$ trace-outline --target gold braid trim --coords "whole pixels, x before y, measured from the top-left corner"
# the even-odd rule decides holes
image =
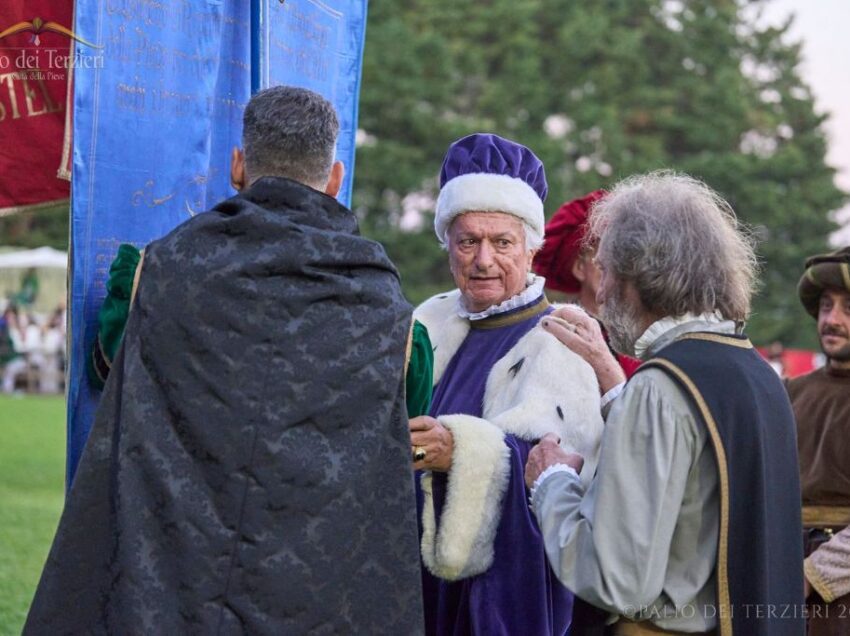
[[[850,507],[836,506],[806,505],[802,507],[802,519],[804,527],[813,528],[838,527],[842,527],[850,525]]]
[[[407,339],[405,352],[404,373],[406,379],[410,361],[412,357],[413,335],[414,326],[414,322],[412,319]]]
[[[143,248],[140,252],[140,259],[135,270],[131,289],[130,300],[128,312],[132,309],[133,302],[136,295],[140,277],[145,254],[145,250]]]
[[[508,315],[497,315],[479,320],[472,320],[468,321],[472,329],[493,329],[519,323],[546,310],[549,306],[548,300],[544,295],[539,301],[523,310],[516,313],[512,313]]]
[[[753,346],[749,339],[741,339],[722,334],[708,333],[701,333],[697,332],[683,335],[676,340],[700,340],[714,342],[745,349],[752,349]]]
[[[112,362],[105,353],[101,341],[100,334],[98,334],[94,345],[91,351],[91,357],[92,367],[96,375],[103,385],[106,383],[107,378],[102,372],[100,361],[107,368],[105,369],[107,376],[111,369]]]
[[[840,263],[840,269],[845,289],[850,291],[850,264],[846,263]]]
[[[704,419],[715,451],[720,483],[720,524],[718,546],[717,581],[718,593],[718,615],[720,636],[732,636],[732,608],[730,598],[728,574],[729,510],[729,481],[727,461],[718,428],[705,400],[694,383],[680,367],[664,359],[651,359],[641,366],[651,365],[663,367],[676,377],[691,395]]]
[[[813,266],[805,270],[805,275],[808,280],[816,286],[821,287],[821,284],[817,280],[814,275]]]

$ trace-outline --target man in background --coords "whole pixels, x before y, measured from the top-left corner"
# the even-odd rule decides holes
[[[546,224],[544,245],[536,255],[533,264],[534,271],[546,279],[546,288],[575,296],[576,302],[592,316],[599,318],[600,308],[596,301],[601,276],[601,272],[594,261],[598,249],[593,240],[588,240],[587,234],[594,205],[608,194],[603,190],[595,190],[582,197],[564,203]],[[633,358],[613,351],[627,378],[632,376],[641,362]]]
[[[785,382],[796,417],[802,493],[804,536],[807,557],[805,561],[805,585],[809,608],[809,634],[814,636],[847,634],[850,629],[850,617],[846,610],[850,604],[850,472],[850,245],[834,252],[809,258],[798,286],[799,296],[806,310],[816,321],[821,348],[827,360],[826,365],[806,375]]]

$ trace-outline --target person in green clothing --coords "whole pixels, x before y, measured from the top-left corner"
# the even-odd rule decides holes
[[[99,389],[104,388],[112,363],[120,346],[138,280],[137,275],[144,253],[131,244],[121,244],[109,270],[109,276],[106,286],[107,294],[98,316],[98,333],[86,366],[90,384]],[[433,352],[427,329],[421,322],[414,321],[410,343],[406,379],[406,403],[409,418],[427,414],[431,403],[433,368]]]
[[[29,268],[24,274],[21,280],[21,289],[11,297],[11,301],[18,306],[29,307],[34,303],[38,296],[39,290],[39,279],[35,268]]]
[[[17,367],[20,363],[14,361],[21,360],[15,336],[18,329],[18,311],[15,305],[9,304],[0,318],[0,369],[4,380],[2,390],[11,394],[14,384],[14,378],[18,371]]]

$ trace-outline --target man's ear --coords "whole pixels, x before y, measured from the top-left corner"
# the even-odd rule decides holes
[[[327,195],[335,198],[338,194],[341,187],[345,172],[344,166],[341,161],[335,161],[331,169],[329,177],[324,190]]]
[[[232,151],[231,160],[231,185],[235,190],[240,191],[244,189],[246,185],[246,179],[244,155],[244,151],[238,148],[234,147]]]
[[[585,271],[586,261],[586,256],[583,254],[579,254],[573,262],[571,269],[572,275],[581,283],[585,282],[587,276]]]

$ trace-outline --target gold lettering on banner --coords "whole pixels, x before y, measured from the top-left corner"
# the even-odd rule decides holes
[[[118,92],[117,100],[117,104],[120,109],[138,112],[144,112],[146,109],[146,91],[145,87],[137,83],[136,85],[128,85],[124,83],[119,83],[116,88]],[[139,78],[137,76],[134,81],[139,82]]]
[[[39,87],[43,101],[43,108],[40,110],[35,110],[33,100],[37,95],[35,90],[30,86],[30,82],[25,78],[20,78],[23,85],[28,117],[33,117],[48,113],[54,113],[62,110],[62,106],[53,102],[47,90],[46,84],[41,77],[35,80]]]
[[[277,54],[278,60],[286,60],[286,64],[294,69],[301,75],[319,82],[327,82],[332,74],[328,53],[336,39],[342,15],[321,3],[309,1],[300,8],[294,5],[282,4],[272,9],[272,13],[278,15],[287,26],[287,33],[280,35],[276,33],[271,34],[271,43]],[[295,40],[301,45],[297,49],[291,45]]]
[[[214,44],[188,46],[173,34],[194,31],[209,33],[222,31],[222,38],[243,33],[249,26],[248,21],[224,14],[217,1],[199,2],[192,0],[103,0],[104,12],[110,18],[103,34],[109,53],[109,60],[126,67],[138,69],[138,76],[108,85],[118,110],[136,115],[148,115],[153,118],[184,119],[194,117],[204,99],[213,108],[229,112],[241,111],[244,104],[213,93],[208,86],[191,84],[194,90],[185,90],[179,78],[203,76],[225,64],[243,73],[250,70],[248,62],[230,57],[219,60],[220,52]],[[137,195],[136,200],[147,200],[145,195]]]
[[[16,92],[14,81],[17,77],[19,73],[15,72],[16,73],[8,73],[0,75],[0,86],[4,81],[7,85],[12,114],[12,119],[20,119],[20,113],[18,108]],[[6,110],[4,106],[0,120],[0,121],[4,120],[6,115]]]
[[[132,207],[139,207],[143,205],[149,208],[157,207],[167,202],[174,197],[176,193],[172,193],[159,197],[154,196],[153,192],[156,185],[154,179],[148,179],[145,183],[143,188],[132,193],[131,200]]]

